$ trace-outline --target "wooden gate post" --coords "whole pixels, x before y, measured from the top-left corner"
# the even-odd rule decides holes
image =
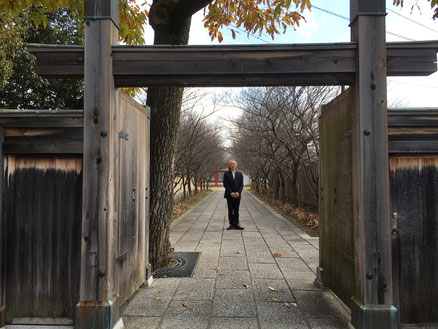
[[[386,329],[398,327],[397,309],[393,305],[390,224],[387,109],[386,63],[385,19],[386,11],[385,0],[350,0],[351,20],[351,39],[358,43],[356,79],[353,88],[352,130],[353,204],[355,251],[356,297],[353,296],[351,325],[357,329],[373,328]]]
[[[118,0],[85,0],[84,8],[85,30],[84,73],[84,129],[83,164],[83,195],[80,300],[77,308],[75,323],[76,328],[84,329],[91,328],[111,328],[120,324],[118,300],[116,295],[115,272],[115,267],[112,263],[113,243],[112,227],[114,207],[113,149],[110,142],[113,137],[112,120],[116,112],[117,100],[117,90],[114,84],[113,69],[111,53],[111,46],[118,42],[118,27],[119,15]]]
[[[0,212],[0,328],[6,325],[5,303],[6,279],[5,275],[6,271],[6,261],[5,257],[6,253],[6,241],[6,220],[3,214],[3,208]],[[3,205],[3,197],[4,185],[3,156],[3,149],[4,133],[3,128],[0,128],[0,205]]]

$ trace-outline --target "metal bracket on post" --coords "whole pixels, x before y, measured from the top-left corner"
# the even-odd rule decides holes
[[[314,283],[314,284],[316,287],[322,289],[327,287],[324,285],[323,276],[323,268],[321,266],[317,266],[316,271],[316,277]]]
[[[120,31],[119,22],[119,5],[118,0],[88,0],[84,2],[84,15],[83,19],[100,20],[110,19]]]
[[[123,322],[119,315],[119,298],[116,296],[105,302],[79,302],[76,307],[75,322],[75,329],[86,329],[97,328],[108,329],[123,328]]]
[[[352,301],[352,309],[351,307],[352,319],[349,325],[349,329],[373,329],[377,328],[382,329],[394,329],[398,328],[398,312],[396,308],[392,305],[380,304],[363,304],[361,300],[360,300],[353,296]]]

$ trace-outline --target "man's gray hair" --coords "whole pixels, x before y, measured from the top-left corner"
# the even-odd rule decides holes
[[[230,162],[235,162],[237,166],[237,161],[235,159],[231,159],[228,164],[232,163]]]

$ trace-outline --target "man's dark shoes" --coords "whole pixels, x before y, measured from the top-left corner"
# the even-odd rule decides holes
[[[234,226],[234,229],[239,230],[244,230],[244,227],[243,227],[238,224],[239,225]]]
[[[231,230],[235,228],[230,224],[227,228],[227,230]]]

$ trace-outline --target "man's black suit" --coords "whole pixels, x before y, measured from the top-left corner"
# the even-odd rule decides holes
[[[236,171],[234,179],[231,169],[230,171],[224,173],[223,184],[225,191],[224,198],[228,199],[227,200],[228,208],[228,214],[229,222],[231,226],[236,227],[239,223],[239,209],[242,191],[243,189],[243,176],[241,172]],[[234,199],[231,195],[232,192],[239,192],[239,197]]]

